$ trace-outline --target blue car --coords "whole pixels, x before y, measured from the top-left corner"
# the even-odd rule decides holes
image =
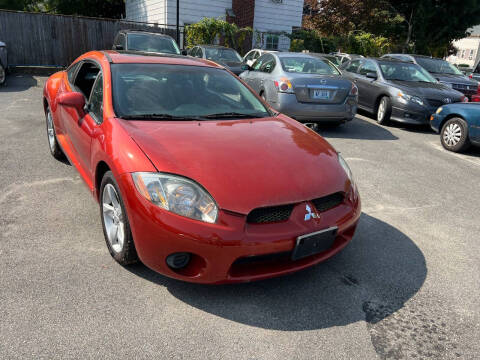
[[[467,149],[472,144],[480,147],[480,103],[455,103],[442,106],[437,109],[436,113],[431,116],[430,123],[432,128],[435,132],[440,133],[441,142],[444,148],[450,151],[456,152],[460,152]]]

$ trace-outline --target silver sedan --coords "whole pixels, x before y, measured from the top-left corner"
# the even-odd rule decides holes
[[[353,119],[357,111],[358,95],[358,89],[351,81],[344,78],[336,67],[327,60],[302,53],[268,53],[261,56],[248,71],[243,72],[240,76],[247,84],[275,109],[302,122],[325,122],[339,124]]]

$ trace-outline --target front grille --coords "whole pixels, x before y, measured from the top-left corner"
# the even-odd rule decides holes
[[[291,205],[287,205],[270,207],[254,209],[255,210],[251,211],[247,217],[247,223],[269,223],[285,221],[289,218],[294,207],[292,203]]]
[[[338,192],[327,196],[315,199],[311,201],[314,205],[318,212],[324,212],[333,208],[337,206],[343,202],[344,200],[344,193],[340,192]]]

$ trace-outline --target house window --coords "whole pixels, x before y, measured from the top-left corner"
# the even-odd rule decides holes
[[[469,60],[473,60],[474,52],[473,48],[472,50],[471,48],[469,56]]]
[[[463,48],[461,58],[465,58],[465,54],[466,50],[464,49]]]
[[[277,50],[278,48],[279,36],[277,35],[266,34],[266,49],[269,50]]]

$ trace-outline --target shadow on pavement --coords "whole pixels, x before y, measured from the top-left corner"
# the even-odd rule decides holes
[[[6,85],[0,87],[0,93],[5,92],[20,92],[25,91],[32,87],[36,87],[38,84],[37,80],[31,75],[27,74],[12,73],[8,75],[7,74]]]
[[[345,124],[335,127],[319,125],[317,132],[321,135],[327,138],[341,138],[354,139],[377,140],[396,140],[399,138],[394,135],[386,128],[369,122],[358,117],[353,120]]]
[[[426,278],[427,270],[423,254],[410,238],[390,225],[363,213],[355,238],[345,250],[329,261],[290,276],[257,282],[233,285],[211,286],[185,283],[167,278],[152,271],[142,265],[135,265],[126,269],[145,279],[166,287],[173,296],[198,309],[232,321],[261,328],[288,331],[311,330],[344,325],[365,320],[371,323],[375,323],[389,316],[403,307],[404,303],[418,292]]]
[[[433,134],[434,132],[433,131],[428,124],[421,125],[411,124],[407,124],[394,121],[390,121],[385,125],[378,125],[384,127],[385,129],[392,128],[402,129],[403,130],[412,132],[423,133]],[[376,120],[375,116],[365,111],[361,110],[358,111],[359,115],[362,115],[369,118],[373,121],[377,121]]]

